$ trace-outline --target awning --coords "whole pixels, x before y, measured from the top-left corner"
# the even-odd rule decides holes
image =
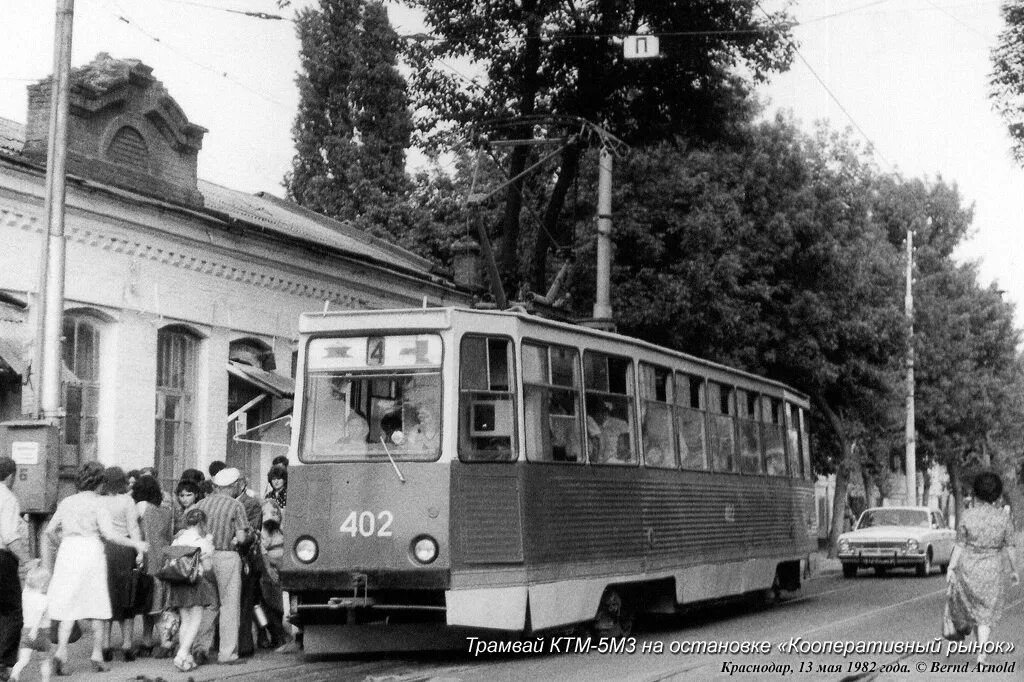
[[[256,387],[261,391],[278,398],[292,399],[294,396],[295,382],[290,378],[275,372],[268,371],[235,361],[229,361],[227,368],[229,374]]]
[[[24,361],[17,343],[8,339],[0,338],[0,373],[7,372],[11,372],[18,375],[25,376],[28,363]]]

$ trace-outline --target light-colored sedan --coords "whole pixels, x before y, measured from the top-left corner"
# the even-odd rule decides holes
[[[865,510],[861,515],[854,530],[839,537],[839,555],[845,578],[855,577],[859,567],[872,567],[881,575],[890,567],[914,567],[919,576],[928,576],[937,565],[943,573],[947,569],[955,540],[955,530],[949,529],[941,512],[927,507],[878,507]]]

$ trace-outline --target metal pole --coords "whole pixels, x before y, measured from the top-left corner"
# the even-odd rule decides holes
[[[612,174],[613,160],[612,153],[607,145],[603,145],[600,152],[598,194],[596,289],[593,316],[597,324],[605,323],[610,325],[612,318],[612,309],[610,300],[611,252],[612,211]]]
[[[906,489],[908,505],[917,505],[916,464],[916,439],[914,394],[915,390],[914,381],[913,309],[913,223],[908,226],[906,241],[906,276],[905,313],[908,323],[908,332],[906,370],[906,406],[905,449]]]
[[[57,0],[55,29],[54,72],[52,78],[45,195],[45,210],[48,229],[44,247],[44,270],[41,274],[42,287],[40,293],[41,341],[40,364],[38,368],[39,383],[37,404],[43,417],[60,417],[61,399],[60,395],[62,372],[61,346],[65,269],[65,234],[64,225],[66,178],[67,144],[72,36],[74,0]]]

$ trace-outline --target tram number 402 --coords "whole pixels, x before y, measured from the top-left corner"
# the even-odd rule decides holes
[[[339,529],[342,534],[348,534],[352,537],[359,535],[363,537],[393,537],[390,527],[393,522],[393,516],[392,512],[385,510],[375,514],[370,511],[351,511],[345,519]]]

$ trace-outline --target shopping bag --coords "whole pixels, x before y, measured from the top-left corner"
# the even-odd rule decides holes
[[[200,548],[187,546],[172,546],[164,547],[162,551],[161,567],[156,573],[156,577],[173,584],[195,584],[201,577]]]

